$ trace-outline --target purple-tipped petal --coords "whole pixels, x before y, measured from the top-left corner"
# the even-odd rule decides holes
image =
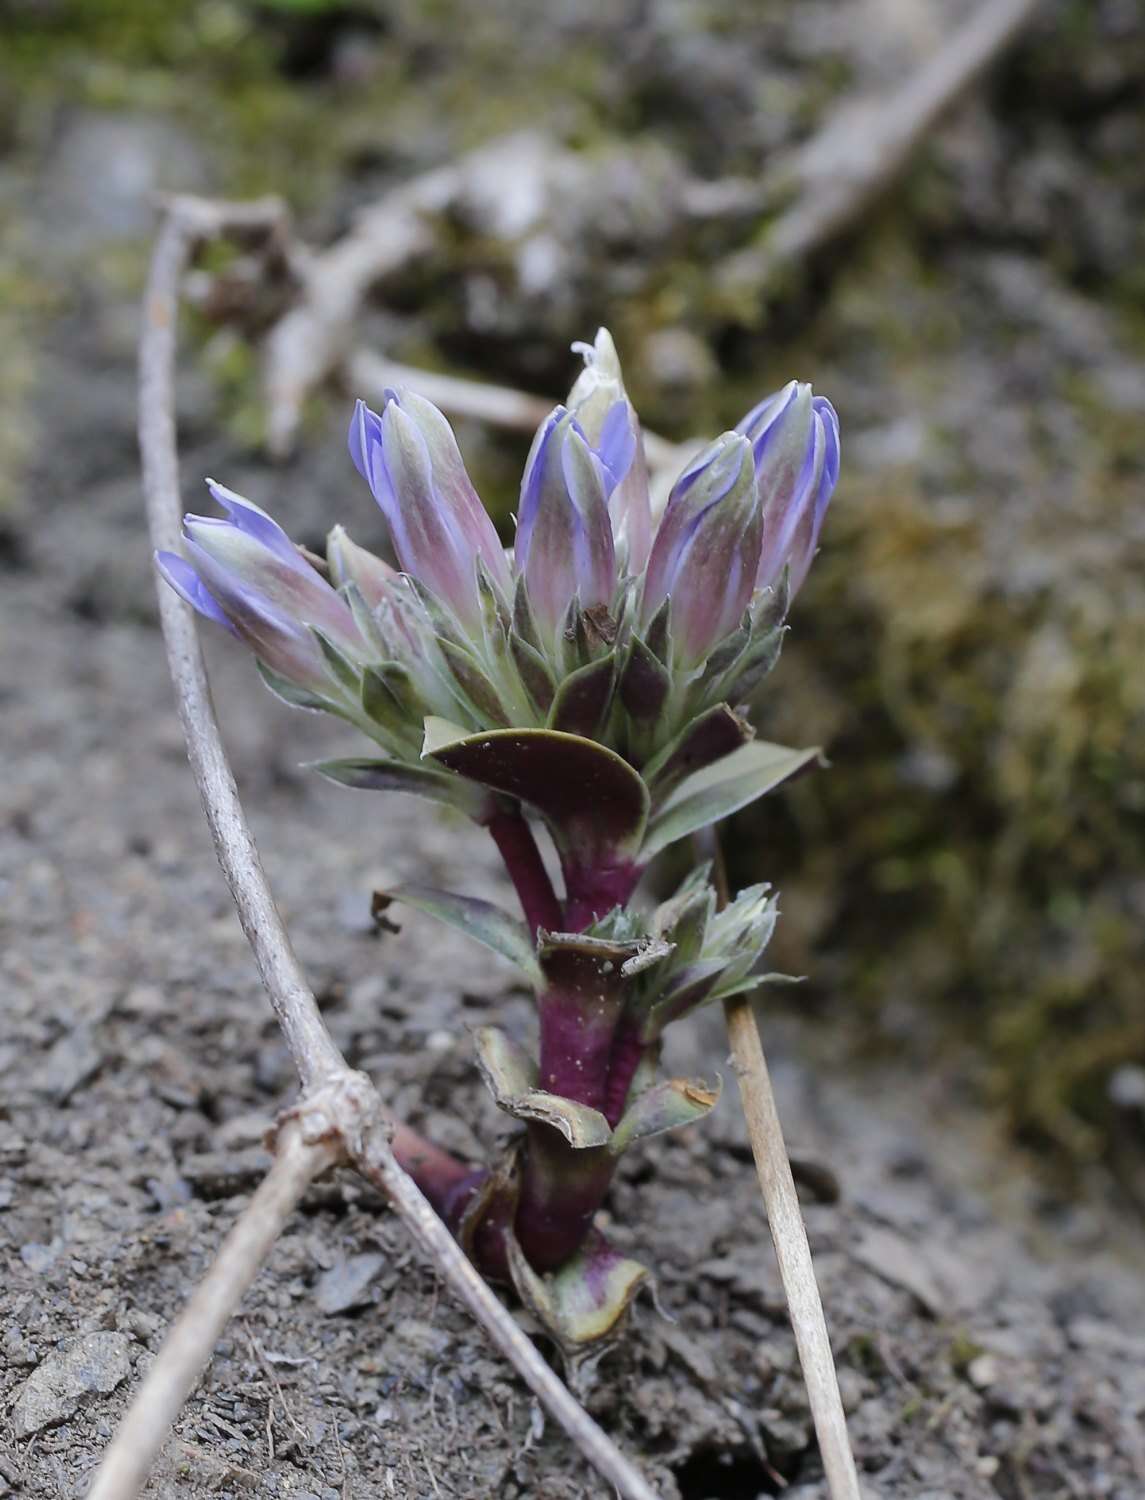
[[[227,512],[227,522],[219,521],[220,525],[230,524],[255,540],[293,566],[306,567],[294,545],[283,529],[261,508],[236,493],[208,478],[206,482],[212,498]]]
[[[635,456],[637,440],[630,414],[631,410],[626,400],[617,400],[608,411],[601,426],[600,436],[595,446],[605,474],[607,499],[628,474]]]
[[[568,404],[589,441],[597,451],[606,472],[609,495],[609,508],[618,557],[626,574],[641,574],[647,561],[652,540],[652,521],[647,468],[639,422],[625,392],[619,359],[608,329],[600,328],[592,345],[577,342],[572,348],[583,355],[586,364],[570,392]]]
[[[185,547],[192,561],[191,565],[205,587],[218,602],[235,632],[269,668],[294,684],[315,692],[330,692],[330,683],[320,649],[305,623],[275,603],[259,590],[249,585],[229,567],[192,540],[185,540]]]
[[[435,406],[410,391],[387,391],[385,406],[380,416],[358,401],[349,430],[349,450],[356,467],[365,478],[388,523],[401,566],[450,607],[467,628],[475,627],[480,615],[476,573],[476,562],[480,556],[496,586],[507,594],[511,585],[508,568],[497,533],[470,481],[449,423]]]
[[[719,641],[737,627],[754,588],[763,528],[755,492],[755,474],[751,443],[745,435],[729,432],[710,444],[682,474],[673,489],[655,539],[645,575],[640,617],[646,626],[666,599],[671,598],[672,630],[683,660],[691,666],[702,661]]]
[[[380,442],[380,418],[359,398],[355,405],[348,432],[348,446],[351,458],[360,475],[373,488],[373,481],[371,473],[370,455],[372,448]]]
[[[518,571],[524,575],[530,602],[539,627],[553,640],[574,597],[578,597],[583,608],[610,604],[616,581],[615,547],[607,501],[610,487],[604,464],[573,414],[559,406],[544,422],[535,437],[523,477],[515,551]]]
[[[183,557],[169,551],[160,550],[154,553],[155,564],[160,574],[179,596],[202,616],[222,625],[233,635],[238,633],[221,607],[206,587],[193,567]]]
[[[763,542],[756,587],[770,587],[788,566],[790,570],[790,588],[793,596],[807,575],[830,499],[838,479],[840,454],[838,420],[832,405],[823,397],[812,397],[810,385],[798,385],[777,419],[771,423],[759,466],[759,490],[764,520]]]
[[[747,436],[752,445],[756,465],[760,464],[765,450],[781,422],[790,412],[792,405],[798,398],[799,382],[791,381],[780,390],[767,397],[742,418],[735,429]]]
[[[188,515],[184,521],[185,548],[222,607],[235,621],[235,601],[255,601],[260,613],[319,627],[351,654],[362,654],[362,640],[349,608],[325,579],[290,546],[289,551],[268,547],[254,529],[242,529],[228,521]]]

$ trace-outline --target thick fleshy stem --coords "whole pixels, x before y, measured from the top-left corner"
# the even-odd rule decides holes
[[[565,921],[568,931],[579,932],[617,906],[626,906],[645,868],[625,859],[614,863],[602,863],[586,866],[567,861],[563,865],[566,889],[565,906]]]
[[[539,1086],[545,1091],[603,1111],[613,1038],[621,1010],[621,1000],[611,995],[592,996],[552,987],[538,999],[540,1030]]]
[[[525,917],[534,935],[541,928],[558,931],[564,923],[561,909],[529,823],[516,808],[499,807],[489,818],[486,825],[501,855],[520,900]]]
[[[625,1016],[619,1023],[613,1036],[602,1108],[610,1126],[615,1127],[624,1111],[630,1089],[637,1070],[648,1048],[638,1021]]]
[[[617,1161],[605,1146],[575,1150],[557,1130],[546,1124],[534,1123],[529,1125],[515,1229],[520,1247],[532,1266],[541,1273],[557,1269],[580,1248],[609,1189]]]

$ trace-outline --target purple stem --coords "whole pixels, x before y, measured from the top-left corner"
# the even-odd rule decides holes
[[[552,1126],[530,1123],[515,1229],[522,1250],[533,1267],[541,1273],[557,1269],[580,1248],[607,1193],[615,1168],[615,1158],[603,1147],[574,1150]]]
[[[603,1109],[612,1043],[621,1007],[620,998],[606,994],[590,997],[550,988],[538,1000],[540,1031],[539,1088],[596,1109]]]
[[[602,1108],[610,1126],[615,1127],[623,1113],[633,1078],[648,1046],[641,1035],[641,1027],[636,1020],[626,1017],[619,1022],[613,1037]]]
[[[561,930],[564,921],[561,909],[532,831],[526,819],[517,811],[499,809],[488,819],[487,826],[502,857],[520,900],[527,921],[534,935],[538,929]]]
[[[643,873],[643,867],[628,861],[584,866],[568,862],[564,866],[566,891],[565,917],[568,932],[582,931],[617,905],[626,905]]]
[[[452,1231],[456,1232],[469,1199],[489,1174],[486,1168],[473,1168],[427,1140],[408,1125],[396,1123],[390,1147],[400,1166],[411,1176],[435,1210]]]

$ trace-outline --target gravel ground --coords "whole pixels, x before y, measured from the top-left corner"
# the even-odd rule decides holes
[[[294,1092],[289,1067],[213,859],[183,752],[154,623],[131,431],[133,388],[127,321],[117,316],[63,324],[45,355],[45,375],[69,406],[69,442],[38,457],[24,520],[12,530],[4,584],[3,1031],[0,1047],[0,1252],[3,1256],[0,1494],[76,1496],[164,1333],[265,1166],[262,1132]],[[952,1077],[926,1079],[904,1067],[857,1073],[816,1027],[764,1015],[868,1494],[935,1500],[1137,1500],[1145,1491],[1145,1329],[1140,1300],[1141,1230],[1101,1205],[1053,1202],[988,1132]],[[151,1493],[168,1496],[592,1496],[600,1487],[448,1299],[378,1200],[351,1179],[315,1187],[264,1269],[167,1444]],[[367,919],[371,888],[412,873],[482,891],[503,883],[476,834],[400,797],[368,799],[310,780],[297,763],[347,744],[331,724],[275,705],[229,643],[211,638],[212,672],[236,772],[290,928],[338,1042],[402,1113],[453,1149],[478,1157],[504,1123],[476,1084],[466,1026],[479,1018],[526,1031],[529,1006],[492,959],[415,914],[380,939]],[[670,1497],[822,1496],[820,1473],[741,1123],[730,1092],[707,1125],[651,1145],[627,1164],[608,1207],[614,1230],[657,1270],[659,1305],[641,1304],[625,1341],[602,1361],[587,1402]],[[672,1040],[677,1068],[700,1073],[725,1066],[718,1018],[707,1015]],[[200,436],[191,389],[187,475],[227,459]],[[332,455],[278,479],[300,506]]]

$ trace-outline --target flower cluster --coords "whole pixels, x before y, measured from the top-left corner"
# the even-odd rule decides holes
[[[625,392],[612,339],[601,330],[565,406],[558,406],[537,431],[524,471],[514,548],[508,555],[469,479],[452,430],[437,408],[411,391],[389,391],[380,415],[359,402],[350,425],[349,452],[386,518],[400,572],[354,543],[340,526],[330,533],[324,577],[262,510],[218,485],[209,486],[227,518],[186,517],[185,556],[159,555],[166,578],[199,611],[224,624],[251,646],[275,688],[360,722],[391,755],[414,762],[421,758],[424,718],[432,714],[465,729],[545,727],[583,734],[611,747],[640,768],[700,713],[718,703],[750,705],[778,653],[787,604],[806,576],[839,469],[838,423],[830,403],[793,381],[703,450],[676,480],[655,533],[639,423]]]
[[[539,1056],[489,1028],[478,1035],[479,1063],[499,1105],[525,1126],[511,1159],[496,1170],[423,1169],[423,1188],[488,1274],[506,1276],[568,1345],[597,1337],[613,1325],[645,1271],[610,1247],[592,1226],[620,1152],[642,1138],[705,1114],[717,1094],[696,1080],[654,1080],[662,1027],[704,1002],[754,986],[777,911],[767,887],[752,887],[719,913],[706,868],[649,916],[632,898],[639,879],[658,852],[754,800],[814,761],[818,753],[759,741],[749,715],[780,650],[789,604],[806,576],[839,472],[839,426],[831,403],[794,381],[762,402],[685,466],[655,521],[642,436],[610,335],[601,329],[567,400],[540,425],[525,465],[513,549],[507,552],[471,483],[448,421],[412,390],[388,391],[380,414],[358,402],[349,428],[350,455],[386,518],[397,568],[355,544],[340,526],[329,533],[325,562],[298,549],[265,511],[211,482],[224,517],[185,517],[183,554],[159,554],[162,575],[200,613],[220,623],[253,651],[266,682],[287,702],[331,712],[367,733],[379,751],[318,766],[328,778],[357,788],[405,790],[458,807],[492,833],[522,902],[524,922],[479,899],[413,885],[391,895],[458,927],[518,964],[537,991]],[[532,833],[538,819],[553,839],[563,886],[556,891]]]

